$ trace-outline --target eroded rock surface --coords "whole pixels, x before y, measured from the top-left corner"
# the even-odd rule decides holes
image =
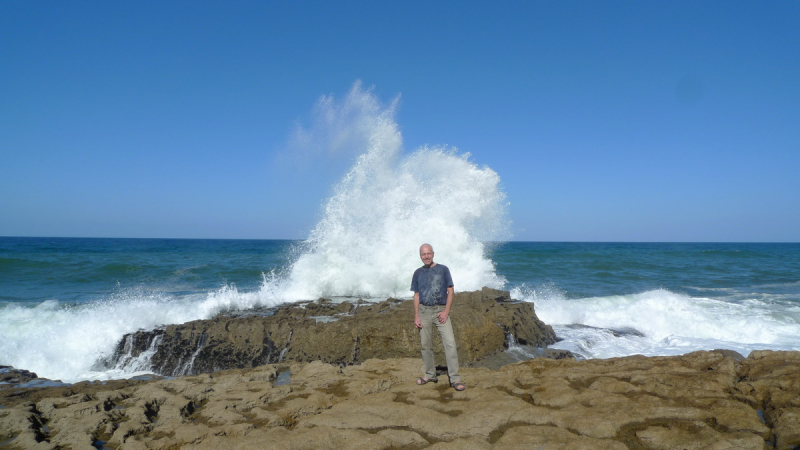
[[[362,304],[318,302],[278,308],[271,316],[220,317],[210,320],[200,320],[178,325],[170,325],[161,330],[137,332],[127,336],[120,342],[115,358],[106,364],[111,367],[142,363],[142,355],[149,356],[148,365],[135,370],[150,370],[161,375],[187,375],[291,361],[307,362],[319,361],[343,365],[356,364],[372,358],[418,357],[420,348],[419,335],[413,324],[413,302],[390,299],[383,302]],[[465,364],[503,350],[508,344],[507,339],[510,334],[521,344],[544,348],[557,340],[551,327],[538,320],[532,303],[512,301],[508,292],[485,288],[481,291],[456,293],[452,318],[461,362]],[[435,338],[437,360],[444,361],[441,343]]]
[[[91,450],[102,441],[106,448],[145,449],[313,449],[317,448],[410,449],[432,448],[653,449],[790,449],[800,445],[800,352],[762,351],[740,361],[719,352],[697,352],[678,357],[631,357],[603,360],[535,359],[492,370],[485,368],[463,368],[467,391],[456,392],[443,383],[418,386],[413,381],[421,372],[420,358],[370,359],[359,365],[341,367],[320,362],[271,365],[148,382],[82,383],[66,388],[0,390],[0,448],[43,449],[67,448]]]

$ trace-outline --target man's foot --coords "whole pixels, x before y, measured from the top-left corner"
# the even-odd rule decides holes
[[[416,380],[416,384],[419,385],[423,385],[429,383],[429,382],[436,383],[438,382],[438,379],[430,379],[423,377],[421,377]]]
[[[455,382],[451,383],[451,387],[452,387],[457,391],[464,391],[466,387],[464,383],[460,381]]]

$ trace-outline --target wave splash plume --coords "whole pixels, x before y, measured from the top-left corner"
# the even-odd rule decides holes
[[[371,92],[357,83],[340,105],[328,97],[323,97],[316,108],[317,122],[312,130],[300,132],[301,140],[334,150],[347,142],[358,156],[355,163],[335,188],[333,195],[324,206],[322,218],[302,245],[286,277],[264,285],[262,290],[284,300],[313,299],[320,296],[409,297],[411,273],[421,265],[417,249],[425,241],[433,245],[439,261],[450,268],[458,291],[479,289],[484,286],[503,287],[504,279],[496,274],[494,264],[486,255],[485,243],[507,237],[506,201],[497,173],[487,167],[479,167],[469,161],[469,154],[458,154],[456,148],[438,147],[422,147],[407,155],[402,153],[402,138],[394,118],[396,100],[387,106],[381,105]],[[338,132],[330,133],[333,124]]]

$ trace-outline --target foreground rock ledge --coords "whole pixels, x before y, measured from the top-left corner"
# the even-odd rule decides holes
[[[156,381],[121,381],[105,384],[84,382],[69,387],[0,391],[0,447],[27,449],[93,449],[92,444],[109,448],[142,449],[305,449],[328,448],[382,449],[540,448],[545,449],[790,449],[800,445],[800,352],[756,351],[740,362],[723,352],[697,352],[678,357],[630,357],[605,360],[534,359],[493,370],[482,368],[463,369],[468,390],[458,393],[443,383],[420,386],[413,384],[421,369],[420,359],[369,360],[359,365],[342,367],[319,362],[272,365]]]
[[[391,299],[378,303],[352,304],[348,302],[337,304],[322,299],[316,302],[277,308],[268,315],[220,316],[210,320],[199,320],[151,331],[141,331],[127,335],[121,340],[113,358],[105,364],[106,368],[115,367],[128,371],[147,370],[163,375],[174,376],[187,375],[291,361],[305,362],[318,361],[343,365],[356,364],[372,358],[418,357],[420,349],[419,333],[413,325],[413,302]],[[533,303],[513,301],[507,291],[484,288],[480,291],[456,293],[452,318],[461,364],[467,364],[508,348],[508,336],[513,335],[518,343],[536,347],[545,347],[557,341],[553,328],[537,319]],[[443,350],[437,337],[434,341],[437,360],[444,362]]]

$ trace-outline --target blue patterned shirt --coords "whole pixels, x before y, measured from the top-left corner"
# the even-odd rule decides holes
[[[420,267],[414,273],[412,279],[411,290],[416,293],[419,293],[420,304],[427,306],[440,305],[445,305],[447,300],[447,288],[454,286],[449,269],[445,266],[441,264],[437,264],[431,267]]]

